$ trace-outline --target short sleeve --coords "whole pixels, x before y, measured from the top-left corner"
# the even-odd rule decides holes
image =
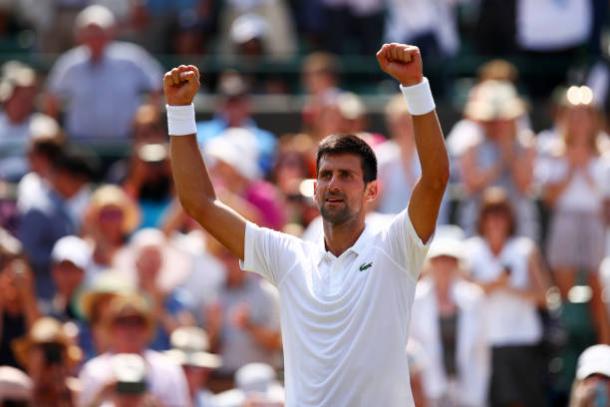
[[[417,234],[408,215],[408,210],[404,208],[392,221],[385,232],[384,241],[387,252],[394,262],[405,268],[406,272],[415,280],[417,280],[428,251],[430,243],[434,237],[429,238],[427,243],[424,243]]]
[[[48,77],[47,86],[50,91],[62,97],[68,97],[72,87],[70,81],[72,77],[69,73],[73,65],[70,60],[74,53],[72,52],[60,58],[53,67]]]
[[[249,222],[246,225],[245,239],[244,260],[239,264],[243,270],[254,272],[262,276],[272,284],[278,286],[281,282],[285,274],[289,272],[297,260],[301,245],[300,239],[266,228],[260,227],[253,223]]]

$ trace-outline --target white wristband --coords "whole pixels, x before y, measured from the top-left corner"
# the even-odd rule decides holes
[[[406,101],[408,111],[413,115],[424,115],[434,110],[436,106],[434,100],[430,87],[428,79],[425,76],[420,83],[412,86],[406,86],[400,85],[400,89]]]
[[[180,136],[196,134],[196,127],[194,106],[192,103],[189,105],[182,105],[178,106],[170,105],[166,105],[168,128],[168,132],[170,136]]]

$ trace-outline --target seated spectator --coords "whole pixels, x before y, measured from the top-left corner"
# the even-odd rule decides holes
[[[80,220],[84,211],[84,206],[88,204],[89,194],[88,182],[93,176],[92,159],[80,149],[65,147],[53,163],[49,181],[50,188],[42,188],[38,191],[40,195],[22,212],[18,234],[36,277],[37,294],[40,298],[49,299],[53,296],[54,288],[50,277],[51,254],[53,246],[58,239],[64,236],[77,233],[80,228]]]
[[[216,243],[210,248],[225,265],[227,273],[226,283],[220,293],[217,302],[207,309],[206,330],[210,336],[212,349],[218,349],[224,364],[219,368],[218,376],[230,381],[237,370],[246,363],[261,362],[277,367],[279,360],[279,352],[281,348],[281,340],[279,324],[279,301],[277,293],[270,285],[262,281],[257,276],[245,272],[240,269],[238,259],[233,256],[223,247]]]
[[[377,209],[380,213],[398,213],[404,209],[409,201],[412,190],[421,173],[421,169],[415,146],[412,120],[405,103],[402,95],[396,95],[386,106],[385,117],[388,130],[388,141],[381,144],[376,150],[378,165],[378,178],[381,186],[380,191],[379,203]]]
[[[102,185],[92,194],[89,206],[85,212],[84,219],[84,234],[92,248],[92,259],[89,274],[93,277],[98,273],[111,267],[116,253],[125,245],[130,234],[136,229],[140,222],[139,210],[134,203],[121,188],[113,185]]]
[[[204,152],[209,158],[211,176],[221,200],[241,214],[252,221],[275,230],[281,230],[285,222],[285,216],[282,205],[282,200],[275,186],[263,180],[257,165],[257,153],[253,134],[247,129],[231,128],[224,132],[222,136],[210,141],[205,147]]]
[[[521,405],[531,407],[544,405],[541,356],[537,346],[542,338],[542,323],[537,309],[545,304],[546,280],[543,274],[539,251],[531,239],[518,235],[516,218],[506,192],[498,188],[492,188],[484,191],[477,223],[478,235],[467,240],[465,253],[470,266],[471,279],[483,289],[485,296],[482,306],[485,311],[485,322],[488,340],[491,347],[492,371],[489,392],[490,405]]]
[[[33,387],[32,380],[22,371],[13,367],[7,366],[0,366],[0,406],[5,407],[28,407],[32,406],[32,389]]]
[[[217,395],[214,401],[216,406],[221,407],[256,406],[261,405],[272,407],[282,407],[284,404],[284,389],[277,380],[275,372],[271,366],[263,363],[250,363],[241,367],[235,374],[236,389],[226,391]]]
[[[571,87],[566,93],[560,139],[556,141],[553,155],[540,164],[538,172],[542,182],[543,197],[552,214],[547,241],[547,258],[563,300],[567,300],[570,290],[577,282],[579,273],[585,272],[587,282],[592,290],[591,312],[596,325],[599,341],[603,343],[610,341],[610,324],[608,315],[603,304],[602,293],[598,270],[606,250],[606,239],[605,210],[610,207],[610,159],[601,155],[598,137],[600,133],[601,119],[597,110],[592,104],[592,92],[587,88]]]
[[[88,360],[100,354],[107,352],[110,347],[110,342],[104,324],[109,311],[109,305],[116,296],[131,294],[136,292],[136,288],[133,282],[126,279],[124,275],[115,271],[108,270],[97,274],[82,292],[78,299],[78,304],[79,314],[82,318],[79,322],[79,344],[84,353],[84,359]]]
[[[61,55],[54,65],[49,75],[46,99],[46,113],[58,118],[62,103],[65,102],[66,118],[66,130],[70,138],[85,140],[95,138],[100,141],[124,139],[128,137],[131,123],[144,94],[149,93],[154,97],[160,91],[162,74],[162,68],[146,51],[134,44],[114,41],[115,18],[109,10],[99,5],[94,5],[86,8],[77,16],[75,24],[77,40],[81,45]]]
[[[141,216],[140,227],[160,227],[162,224],[173,199],[173,188],[170,165],[168,157],[167,145],[163,143],[142,143],[134,146],[129,171],[122,183],[123,189],[133,201],[137,203]]]
[[[210,373],[221,365],[221,358],[214,354],[208,352],[209,348],[209,343],[207,335],[202,329],[195,327],[183,327],[175,330],[171,336],[171,343],[172,349],[166,352],[167,357],[168,356],[181,366],[185,374],[193,407],[215,407],[214,399],[214,395],[207,387]]]
[[[538,211],[531,198],[535,152],[528,137],[521,135],[519,131],[518,120],[525,112],[525,104],[517,95],[513,86],[507,82],[485,81],[478,87],[476,93],[465,108],[465,115],[483,126],[484,137],[476,140],[466,150],[460,158],[460,172],[466,196],[459,207],[459,222],[468,235],[472,235],[475,230],[476,219],[482,191],[491,186],[497,186],[505,189],[515,210],[517,234],[536,239],[540,237]]]
[[[11,344],[14,339],[24,336],[39,317],[39,311],[37,306],[32,273],[24,259],[21,244],[4,230],[0,228],[0,293],[0,321],[2,328],[0,332],[0,366],[7,365],[22,368],[15,356]]]
[[[148,392],[152,398],[166,406],[189,406],[188,388],[184,375],[180,368],[169,358],[148,348],[148,344],[153,334],[155,323],[151,308],[142,297],[132,295],[128,296],[117,296],[111,300],[107,314],[103,324],[110,346],[108,351],[88,361],[83,367],[80,374],[82,389],[77,406],[101,405],[105,402],[110,402],[118,389],[112,384],[117,382],[116,374],[113,368],[113,357],[118,354],[135,354],[143,358],[146,366],[146,381]]]
[[[14,182],[19,180],[27,171],[27,163],[24,156],[31,133],[32,118],[36,116],[34,104],[38,89],[36,72],[27,65],[12,61],[3,65],[0,81],[0,102],[2,106],[2,112],[0,112],[0,158],[0,178]]]
[[[88,244],[83,240],[76,236],[71,235],[60,238],[54,245],[51,255],[52,262],[51,275],[55,289],[55,294],[50,301],[42,304],[42,313],[63,322],[72,321],[76,321],[80,319],[77,308],[78,291],[86,280],[86,275],[91,259],[91,250]]]
[[[128,246],[116,254],[113,267],[129,279],[135,279],[138,290],[151,303],[154,318],[157,322],[155,333],[149,345],[150,349],[161,351],[169,349],[171,332],[181,326],[194,324],[194,318],[189,310],[190,305],[187,293],[177,288],[192,273],[193,261],[189,254],[172,245],[161,231],[156,229],[143,229],[134,234]]]
[[[439,234],[435,238],[430,248],[424,278],[418,283],[414,301],[411,325],[411,337],[421,344],[427,363],[422,371],[422,375],[425,392],[430,405],[486,406],[490,371],[489,349],[486,334],[486,324],[484,312],[484,295],[481,289],[463,278],[460,263],[463,263],[463,248],[460,240]]]
[[[339,61],[334,55],[322,52],[316,52],[307,56],[302,63],[301,79],[306,97],[306,102],[303,108],[302,119],[305,127],[305,131],[309,131],[316,123],[322,111],[325,104],[332,100],[340,93],[339,84]]]
[[[570,407],[600,407],[608,405],[610,398],[610,345],[599,344],[590,347],[583,351],[578,360],[576,375],[572,388]]]
[[[258,154],[258,161],[260,173],[265,176],[271,169],[275,158],[276,139],[274,135],[266,130],[259,128],[252,117],[251,112],[248,86],[240,74],[233,71],[222,73],[217,91],[221,97],[219,109],[211,120],[197,122],[197,139],[200,145],[204,148],[209,141],[220,136],[229,128],[243,128],[249,130],[255,137]]]
[[[36,321],[25,337],[14,340],[13,345],[17,358],[25,369],[32,381],[33,387],[33,406],[71,406],[75,404],[78,394],[79,388],[77,380],[72,376],[78,363],[81,359],[81,350],[74,344],[67,328],[58,321],[52,318],[45,317]]]

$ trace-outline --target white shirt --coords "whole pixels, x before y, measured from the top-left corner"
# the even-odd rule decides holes
[[[517,38],[519,45],[526,49],[538,51],[548,51],[559,50],[580,45],[587,40],[592,26],[592,19],[591,2],[584,0],[519,0],[517,4]]]
[[[366,407],[371,406],[413,406],[405,348],[407,341],[411,307],[417,278],[428,248],[418,237],[405,209],[386,227],[374,232],[367,226],[353,246],[337,257],[325,251],[323,240],[313,243],[247,223],[243,268],[261,274],[279,289],[280,296],[281,322],[284,347],[286,398],[286,406]]]
[[[536,344],[542,337],[542,326],[537,311],[536,304],[506,290],[499,289],[486,296],[483,306],[486,312],[486,324],[488,332],[489,343],[494,346],[529,345]],[[494,256],[485,240],[480,237],[474,237],[466,241],[466,255],[469,262],[472,277],[477,281],[487,283],[497,279],[506,267],[510,267],[510,284],[513,288],[526,289],[531,283],[529,276],[529,259],[535,244],[531,239],[524,237],[509,238],[498,257]]]
[[[183,407],[191,405],[186,379],[181,368],[171,360],[162,354],[148,349],[143,355],[147,368],[147,379],[148,391],[167,407]],[[112,354],[105,353],[88,361],[83,367],[79,377],[82,387],[78,400],[77,406],[88,406],[94,399],[100,389],[113,379]]]

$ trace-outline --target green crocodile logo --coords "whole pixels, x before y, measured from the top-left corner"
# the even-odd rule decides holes
[[[359,267],[359,271],[364,271],[371,267],[372,266],[372,262],[368,262],[370,263],[364,263]]]

